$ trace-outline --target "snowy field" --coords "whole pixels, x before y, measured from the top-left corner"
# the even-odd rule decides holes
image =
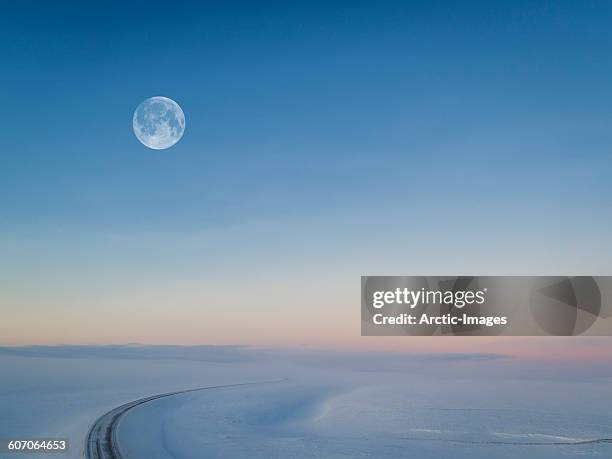
[[[81,457],[85,435],[92,422],[107,411],[123,403],[153,394],[205,386],[253,382],[258,384],[194,392],[161,399],[134,408],[122,419],[118,429],[119,446],[126,456],[133,459],[209,457],[228,458],[323,457],[515,458],[612,457],[612,443],[598,440],[612,438],[612,369],[593,366],[544,365],[538,362],[528,363],[496,355],[432,355],[335,353],[249,349],[234,347],[190,347],[112,347],[0,348],[0,438],[36,436],[70,438],[71,453],[48,457]],[[40,458],[46,455],[6,454],[2,457]]]

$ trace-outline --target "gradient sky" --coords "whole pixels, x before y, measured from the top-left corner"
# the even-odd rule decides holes
[[[0,344],[57,343],[230,343],[433,350],[481,348],[484,341],[360,338],[359,276],[366,274],[408,275],[479,274],[612,274],[611,228],[612,156],[612,4],[608,2],[221,2],[175,3],[146,1],[125,3],[17,2],[1,6],[0,27],[2,146],[0,150]],[[178,101],[186,115],[186,133],[180,143],[166,151],[149,151],[138,142],[131,130],[132,112],[143,99],[160,94]],[[489,341],[491,346],[504,346],[505,340]],[[556,344],[564,353],[572,344]]]

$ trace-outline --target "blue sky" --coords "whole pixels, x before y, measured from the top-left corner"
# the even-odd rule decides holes
[[[334,327],[319,332],[315,320],[293,330],[284,300],[272,295],[273,285],[318,304],[314,317],[331,312],[358,322],[357,288],[360,274],[609,274],[612,267],[609,251],[612,121],[611,5],[606,2],[344,2],[102,3],[94,7],[79,2],[23,2],[3,7],[0,21],[3,145],[0,154],[0,249],[8,263],[0,267],[6,296],[0,307],[16,320],[4,331],[5,343],[30,342],[134,341],[169,342],[181,335],[161,332],[169,303],[176,307],[176,331],[203,314],[218,320],[213,306],[228,288],[236,295],[228,305],[255,321],[248,304],[253,290],[267,298],[260,317],[272,317],[283,331],[276,341],[336,342]],[[160,94],[178,101],[186,114],[186,134],[179,144],[164,152],[148,150],[137,141],[130,128],[133,111],[143,99]],[[102,306],[118,316],[152,314],[148,332],[127,328],[113,337],[94,327],[86,337],[59,322],[67,317],[96,318]],[[231,314],[226,329],[187,332],[189,342],[258,342],[257,334],[229,333]],[[15,332],[44,313],[53,326],[46,336]],[[338,335],[350,342],[359,327],[351,325]],[[235,285],[246,276],[253,285]],[[219,295],[209,293],[224,284]]]

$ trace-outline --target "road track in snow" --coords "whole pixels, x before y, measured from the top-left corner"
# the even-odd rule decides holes
[[[124,415],[134,408],[161,398],[169,397],[193,392],[234,387],[282,382],[287,380],[287,378],[267,381],[239,383],[202,387],[154,395],[129,402],[112,409],[97,419],[88,431],[86,438],[84,452],[84,457],[88,459],[124,459],[117,441],[117,429],[120,421]]]

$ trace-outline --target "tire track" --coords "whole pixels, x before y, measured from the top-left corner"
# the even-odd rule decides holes
[[[158,399],[192,392],[243,386],[274,383],[286,381],[287,377],[275,380],[255,382],[238,383],[203,387],[154,395],[129,402],[119,406],[109,411],[97,419],[90,428],[86,436],[84,452],[84,457],[88,459],[123,459],[117,440],[117,428],[122,417],[133,408]]]
[[[522,442],[518,441],[514,442],[508,441],[498,441],[494,440],[486,441],[451,439],[430,438],[424,437],[402,437],[403,440],[408,441],[439,442],[476,445],[499,445],[522,446],[572,446],[596,444],[612,443],[612,438],[599,438],[584,440],[577,440],[540,442],[536,441],[528,442],[524,441]]]

